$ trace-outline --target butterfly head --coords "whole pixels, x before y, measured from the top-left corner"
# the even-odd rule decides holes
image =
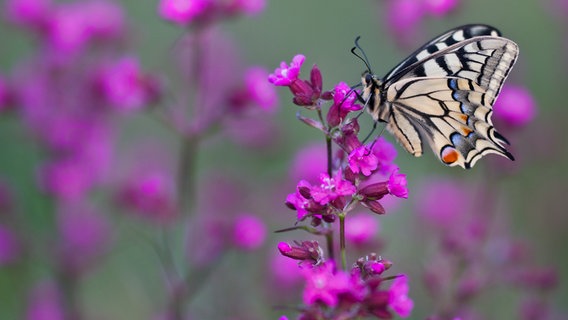
[[[385,121],[379,115],[379,107],[382,102],[381,90],[382,86],[382,80],[375,75],[368,71],[364,71],[362,75],[361,83],[363,87],[362,98],[364,101],[367,110],[375,121]]]

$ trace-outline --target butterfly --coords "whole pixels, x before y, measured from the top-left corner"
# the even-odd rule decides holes
[[[514,157],[504,147],[510,143],[496,131],[491,122],[492,107],[508,75],[518,56],[518,45],[509,39],[503,38],[498,30],[488,25],[472,24],[451,29],[426,43],[381,78],[372,73],[364,53],[365,61],[368,70],[363,73],[361,82],[363,89],[360,96],[372,118],[377,122],[386,122],[386,128],[407,151],[417,157],[422,155],[425,141],[441,161],[448,166],[460,166],[466,169],[473,167],[478,160],[486,154],[495,153],[514,161]]]

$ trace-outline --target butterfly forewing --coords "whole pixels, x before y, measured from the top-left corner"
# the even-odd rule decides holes
[[[501,37],[496,29],[483,25],[467,25],[447,32],[430,41],[392,70],[382,81],[377,79],[373,83],[363,82],[367,88],[374,87],[373,98],[380,105],[369,108],[373,118],[388,121],[387,129],[391,132],[407,151],[416,156],[420,156],[423,151],[423,141],[429,144],[436,155],[444,163],[451,166],[459,165],[464,168],[471,168],[484,154],[495,153],[513,159],[512,155],[503,146],[508,143],[504,137],[495,131],[491,123],[492,106],[518,55],[518,46],[510,40]]]
[[[406,68],[438,51],[461,41],[471,38],[481,36],[493,36],[495,37],[500,36],[500,32],[491,26],[479,24],[471,24],[452,29],[441,35],[429,41],[410,55],[394,68],[385,75],[384,80],[387,81],[392,78],[395,74],[399,73]]]

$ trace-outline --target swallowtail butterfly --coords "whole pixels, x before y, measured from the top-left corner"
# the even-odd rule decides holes
[[[513,156],[503,147],[509,142],[493,128],[491,118],[493,105],[507,76],[518,56],[518,46],[512,41],[502,37],[498,30],[487,25],[473,24],[454,28],[426,43],[388,73],[382,79],[373,74],[370,69],[363,73],[362,80],[363,90],[361,96],[366,105],[367,110],[375,121],[386,122],[386,127],[407,151],[417,157],[422,155],[424,141],[428,144],[441,161],[450,166],[460,166],[469,170],[483,155],[495,153],[513,160]]]

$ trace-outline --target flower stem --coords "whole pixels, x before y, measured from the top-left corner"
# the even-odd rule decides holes
[[[339,215],[340,235],[340,248],[341,262],[342,270],[346,270],[347,268],[346,252],[345,235],[345,219],[346,215],[344,213],[340,213]]]
[[[195,188],[196,184],[196,167],[199,145],[199,141],[198,137],[189,137],[183,140],[181,150],[179,166],[178,185],[178,197],[179,209],[183,217],[190,216],[191,208],[195,201],[196,196],[196,192]]]

